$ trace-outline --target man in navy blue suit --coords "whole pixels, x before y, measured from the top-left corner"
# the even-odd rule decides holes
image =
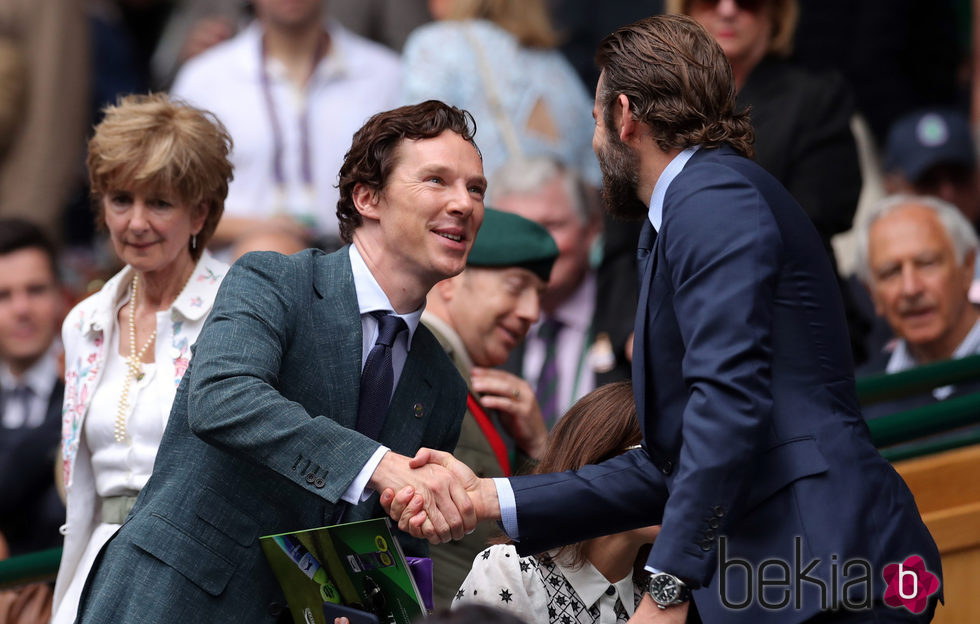
[[[475,479],[447,454],[426,450],[415,461],[436,461],[453,469],[465,483],[481,518],[500,519],[523,555],[643,525],[663,524],[646,565],[653,578],[634,619],[643,622],[684,622],[692,597],[704,622],[780,623],[929,621],[939,594],[940,557],[904,482],[874,448],[857,403],[846,324],[834,274],[816,231],[801,208],[778,182],[752,161],[752,133],[746,113],[736,113],[731,70],[719,45],[693,21],[681,16],[656,16],[619,29],[601,42],[596,59],[602,71],[596,97],[594,147],[603,170],[606,207],[616,215],[644,220],[639,252],[641,287],[635,327],[633,373],[636,404],[644,432],[644,447],[575,472],[521,477],[493,482]],[[431,528],[408,488],[381,497],[401,526],[432,540],[448,539]]]

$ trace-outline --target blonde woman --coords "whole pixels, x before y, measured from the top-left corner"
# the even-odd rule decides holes
[[[98,224],[108,232],[114,251],[127,266],[100,290],[73,308],[63,324],[66,376],[62,439],[63,472],[67,501],[64,550],[55,588],[53,624],[74,622],[80,593],[96,554],[124,520],[140,490],[149,478],[178,384],[188,366],[192,346],[212,306],[219,285],[228,267],[204,250],[221,216],[232,171],[228,156],[232,141],[223,127],[211,114],[167,99],[165,95],[129,96],[107,109],[89,144],[87,161]]]
[[[410,103],[431,99],[438,99],[470,111],[478,123],[476,138],[484,158],[484,169],[488,177],[507,160],[533,156],[551,156],[567,166],[581,171],[587,182],[598,189],[601,177],[591,145],[593,99],[570,64],[555,47],[558,39],[551,24],[545,0],[429,0],[430,11],[437,21],[417,28],[407,39],[403,54],[405,102]]]

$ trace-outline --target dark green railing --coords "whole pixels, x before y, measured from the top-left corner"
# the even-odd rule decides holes
[[[974,432],[952,435],[939,440],[915,441],[923,437],[948,432],[967,425],[980,424],[980,393],[952,398],[933,404],[896,413],[869,421],[872,437],[884,456],[891,461],[896,461],[956,448],[980,442],[980,433]],[[940,362],[897,373],[871,376],[857,380],[857,390],[862,406],[928,392],[937,387],[980,379],[980,354],[964,358]],[[903,444],[898,448],[886,448],[896,444]]]
[[[980,432],[973,432],[938,440],[914,441],[919,438],[949,431],[969,424],[980,424],[980,393],[953,398],[924,407],[912,409],[869,421],[869,425],[875,445],[882,448],[882,455],[893,461],[935,453],[980,442]],[[930,391],[934,388],[966,381],[980,379],[980,355],[927,365],[899,373],[878,375],[862,378],[857,381],[858,396],[863,405],[899,398]],[[14,587],[32,582],[53,580],[56,575],[61,556],[61,548],[57,548],[0,560],[0,590]],[[900,448],[886,448],[896,444],[901,444]]]
[[[62,548],[54,548],[46,550],[13,557],[0,562],[0,590],[7,589],[34,582],[54,580],[60,563]]]

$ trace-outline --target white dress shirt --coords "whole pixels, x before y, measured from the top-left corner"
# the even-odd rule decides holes
[[[557,624],[608,624],[625,623],[633,613],[642,593],[629,575],[612,584],[587,560],[578,568],[560,558],[544,561],[534,556],[521,557],[513,545],[496,544],[476,555],[471,569],[452,602],[453,609],[466,604],[481,604],[511,612],[528,622],[545,622]]]
[[[262,27],[256,21],[232,39],[215,46],[185,63],[175,79],[171,94],[215,114],[228,130],[235,144],[230,158],[235,168],[225,204],[226,216],[264,218],[284,213],[311,227],[319,235],[338,237],[339,228],[335,213],[338,199],[337,177],[353,135],[373,113],[396,107],[401,93],[401,65],[399,57],[387,48],[352,33],[331,19],[325,25],[331,44],[304,88],[300,90],[287,76],[282,64],[262,56]],[[281,138],[282,185],[277,185],[274,172],[274,131],[261,80],[263,60],[268,77],[273,110]],[[303,182],[303,148],[305,134],[308,149],[311,185]],[[306,132],[302,129],[303,110],[307,111]]]
[[[15,377],[6,362],[0,362],[0,387],[3,391],[2,419],[0,424],[4,428],[13,429],[25,427],[34,429],[44,423],[51,394],[58,377],[56,357],[61,350],[60,342],[55,342],[39,360],[24,372],[19,378]],[[21,385],[30,388],[31,394],[27,403],[26,414],[24,403],[12,399],[12,390]]]
[[[393,306],[362,258],[355,245],[351,244],[349,249],[354,285],[361,317],[362,333],[362,371],[368,355],[378,339],[378,322],[370,312],[385,311],[394,313]],[[406,322],[409,331],[400,333],[392,346],[392,363],[394,374],[392,389],[393,394],[404,367],[414,334],[419,324],[425,306],[424,302],[417,310],[407,314],[394,314]],[[366,486],[388,448],[382,445],[374,453],[341,497],[345,501],[355,504],[369,498],[372,493]]]

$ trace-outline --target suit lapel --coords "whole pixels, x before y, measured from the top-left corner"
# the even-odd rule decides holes
[[[657,258],[659,239],[654,242],[647,261],[640,268],[642,273],[634,329],[633,365],[634,369],[634,397],[641,426],[645,429],[646,399],[647,392],[646,387],[649,348],[647,344],[647,330],[652,292],[652,282],[657,263]]]
[[[381,435],[381,441],[395,451],[411,456],[422,444],[422,434],[426,425],[437,414],[433,414],[438,391],[425,366],[426,361],[432,361],[432,355],[428,353],[429,343],[420,332],[427,331],[420,325],[416,333],[403,370],[387,412],[384,426]]]
[[[322,379],[360,379],[362,342],[360,315],[349,257],[349,248],[345,247],[333,254],[317,257],[313,288],[322,302],[311,311],[312,317],[310,326],[314,328],[313,335],[308,337],[311,342],[311,360],[319,363],[325,370]],[[352,429],[356,426],[359,383],[347,384],[335,384],[323,390],[332,396],[327,400],[355,406],[355,409],[338,414],[337,422]]]

